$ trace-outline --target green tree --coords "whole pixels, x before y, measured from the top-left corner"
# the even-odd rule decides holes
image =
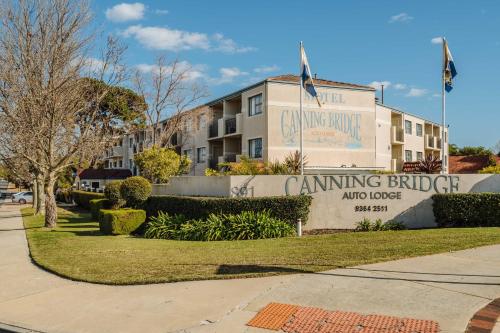
[[[153,183],[166,183],[173,176],[189,172],[191,163],[190,159],[184,156],[182,157],[177,154],[173,149],[161,148],[154,146],[151,148],[143,151],[135,156],[134,160],[140,171],[141,175]]]
[[[450,144],[448,148],[449,150],[449,155],[454,156],[459,155],[459,147],[455,144]]]

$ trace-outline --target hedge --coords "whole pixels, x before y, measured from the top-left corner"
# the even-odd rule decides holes
[[[303,195],[298,196],[263,197],[249,198],[226,198],[204,197],[168,196],[150,196],[143,206],[147,213],[148,217],[153,216],[157,216],[160,211],[173,215],[182,214],[188,219],[205,219],[211,214],[238,214],[244,211],[248,211],[259,212],[265,210],[269,210],[272,217],[283,220],[294,225],[300,217],[304,225],[307,221],[312,197]]]
[[[110,206],[110,201],[107,199],[93,199],[89,201],[91,215],[94,220],[97,220],[99,217],[99,211],[102,209],[111,207]]]
[[[90,200],[97,199],[104,199],[104,195],[102,193],[88,192],[84,191],[74,190],[72,193],[73,199],[77,205],[85,209],[90,210]]]
[[[146,218],[146,214],[144,210],[129,209],[125,209],[113,210],[101,209],[99,216],[99,224],[100,230],[103,234],[112,235],[127,235],[132,233],[136,230],[145,222]]]
[[[436,222],[440,227],[489,227],[491,226],[500,227],[500,193],[457,193],[455,194],[436,194],[432,196],[433,202],[433,209]]]

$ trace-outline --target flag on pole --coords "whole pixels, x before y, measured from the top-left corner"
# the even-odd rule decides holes
[[[301,44],[301,83],[304,89],[313,97],[315,97],[319,107],[321,107],[321,103],[320,103],[316,89],[314,85],[313,79],[312,77],[310,68],[305,51],[303,46]]]
[[[457,74],[457,73],[451,52],[448,46],[448,44],[445,38],[443,38],[443,46],[444,62],[443,66],[444,76],[444,80],[445,88],[446,92],[450,92],[453,88],[453,80]]]

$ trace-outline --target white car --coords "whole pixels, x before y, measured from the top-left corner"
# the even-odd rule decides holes
[[[21,204],[32,203],[33,201],[33,192],[21,192],[14,194],[12,197],[12,202]]]

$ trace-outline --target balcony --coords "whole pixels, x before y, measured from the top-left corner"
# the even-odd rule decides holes
[[[394,144],[404,144],[404,129],[396,126],[392,126],[391,131],[391,143]]]
[[[425,149],[434,150],[440,150],[441,148],[442,143],[441,138],[426,134],[425,137]]]
[[[208,137],[211,138],[215,138],[219,136],[219,126],[218,121],[215,121],[209,125],[208,130],[209,133]]]
[[[396,172],[401,172],[402,170],[403,164],[403,160],[398,158],[398,159],[393,158],[391,161],[391,171]]]
[[[225,135],[233,134],[236,133],[237,128],[236,123],[236,118],[230,118],[225,120]]]

